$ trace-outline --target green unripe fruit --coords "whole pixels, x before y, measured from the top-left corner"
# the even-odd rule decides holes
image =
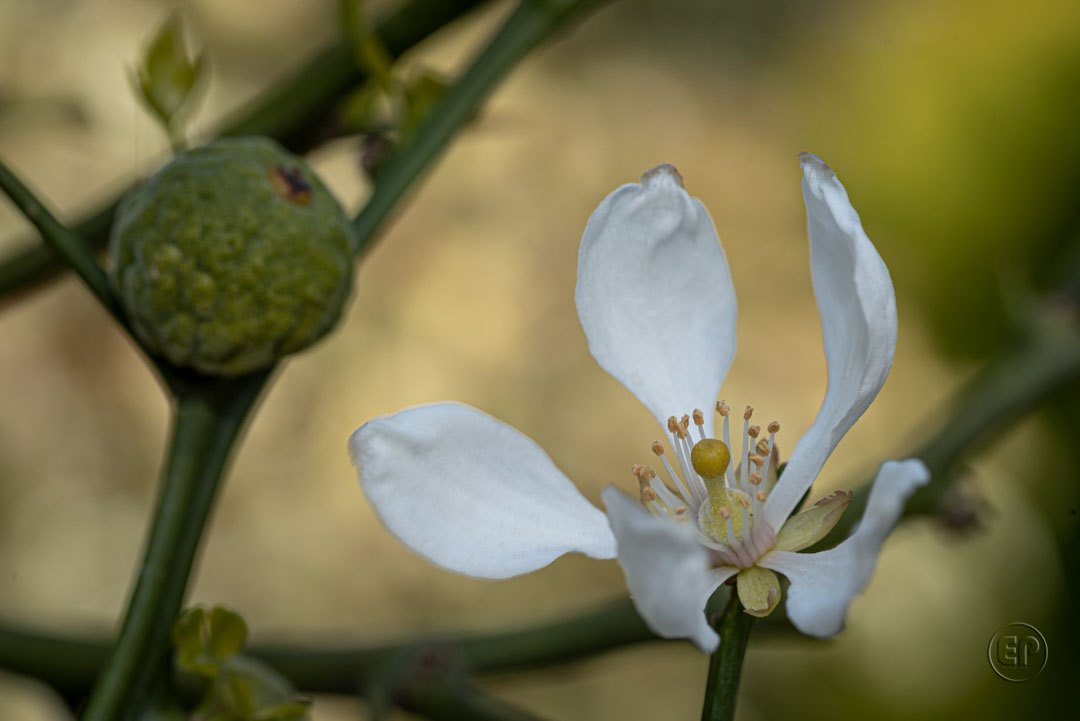
[[[352,281],[352,229],[339,204],[304,162],[265,138],[225,139],[180,154],[120,202],[110,241],[112,281],[139,339],[174,364],[214,375],[238,375],[266,367],[279,358],[307,347],[328,332],[339,318]]]

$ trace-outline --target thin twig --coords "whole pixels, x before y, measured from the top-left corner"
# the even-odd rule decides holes
[[[58,220],[48,209],[4,163],[0,160],[0,188],[33,226],[38,230],[43,241],[53,255],[76,272],[99,301],[125,328],[126,321],[118,303],[112,292],[105,272],[98,263],[92,251],[81,237]]]
[[[264,93],[254,104],[224,125],[217,135],[221,137],[265,135],[273,138],[294,153],[305,153],[338,133],[331,118],[342,96],[366,80],[346,43],[341,42],[321,53],[295,73]],[[412,0],[378,25],[376,34],[391,55],[397,58],[426,38],[489,0]],[[65,270],[49,250],[34,242],[0,260],[0,303],[31,291]],[[120,196],[109,201],[74,226],[74,231],[85,239],[91,249],[99,250],[105,247]]]

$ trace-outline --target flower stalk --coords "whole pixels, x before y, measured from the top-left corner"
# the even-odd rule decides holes
[[[741,671],[755,617],[745,612],[737,593],[732,591],[723,611],[713,625],[720,637],[720,645],[710,658],[707,682],[702,713],[702,721],[730,721],[734,717]]]

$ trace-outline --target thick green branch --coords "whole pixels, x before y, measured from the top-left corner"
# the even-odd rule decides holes
[[[713,627],[720,636],[720,644],[716,651],[711,655],[701,721],[733,721],[742,666],[751,630],[755,619],[744,611],[737,593],[730,592],[726,606]]]
[[[559,622],[547,622],[533,627],[506,632],[437,637],[350,648],[313,648],[304,645],[256,644],[247,652],[268,662],[306,692],[351,693],[363,691],[389,660],[408,652],[428,651],[453,658],[469,673],[528,669],[561,664],[625,646],[657,639],[640,618],[629,601],[620,601]],[[18,629],[0,624],[0,668],[43,680],[68,697],[76,698],[86,693],[107,657],[109,645],[100,639],[62,637]]]
[[[295,153],[304,153],[336,133],[331,117],[340,97],[366,80],[345,43],[340,43],[320,54],[296,73],[265,93],[243,113],[222,127],[219,136],[267,135],[274,138]],[[427,37],[487,1],[483,0],[413,0],[378,25],[376,32],[392,56],[398,57]],[[28,292],[54,277],[64,269],[49,250],[35,243],[0,260],[0,302],[20,292]],[[74,232],[85,239],[92,249],[102,249],[106,244],[119,196],[74,226]]]
[[[132,717],[158,673],[167,667],[170,628],[181,608],[189,574],[231,450],[243,424],[270,375],[269,371],[242,378],[219,381],[197,380],[178,388],[171,442],[158,503],[143,560],[120,634],[96,683],[84,716],[84,721],[118,721]]]

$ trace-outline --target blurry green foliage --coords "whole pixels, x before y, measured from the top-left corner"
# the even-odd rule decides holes
[[[427,115],[449,87],[448,82],[430,70],[421,69],[406,80],[396,70],[394,60],[371,26],[363,0],[340,0],[341,20],[344,32],[352,45],[357,64],[371,79],[345,98],[340,109],[340,123],[347,131],[361,133],[363,140],[362,168],[370,176],[374,176],[383,162],[397,146],[408,141],[420,126]]]
[[[998,351],[1012,334],[1013,305],[1032,291],[1050,290],[1062,281],[1059,267],[1076,244],[1080,220],[1080,62],[1080,3],[1031,3],[1020,13],[1015,3],[965,0],[951,3],[875,4],[816,32],[832,35],[836,43],[823,43],[820,35],[809,39],[814,50],[828,52],[806,64],[802,86],[807,90],[799,120],[811,129],[815,152],[823,153],[852,180],[856,204],[894,270],[904,276],[906,294],[919,302],[943,351],[957,357],[984,358]],[[865,33],[879,27],[889,42],[877,43]],[[842,108],[847,121],[836,123],[837,108]]]
[[[241,654],[247,639],[247,626],[241,616],[226,608],[218,606],[210,610],[195,608],[184,611],[172,628],[172,640],[176,650],[176,665],[178,670],[200,680],[201,700],[192,718],[201,721],[300,721],[307,718],[307,703],[298,700],[296,691],[288,681],[265,663]]]

